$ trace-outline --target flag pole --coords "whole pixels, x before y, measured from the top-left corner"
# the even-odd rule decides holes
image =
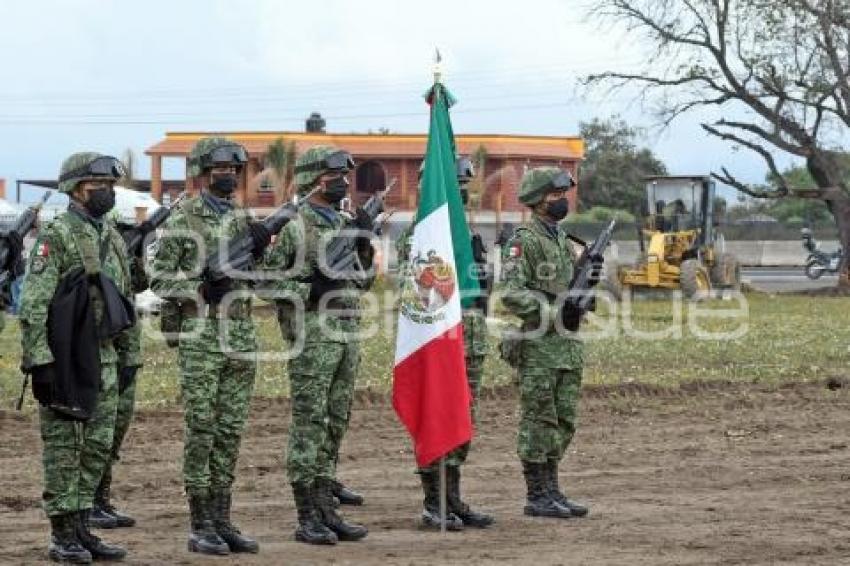
[[[439,480],[440,502],[440,529],[442,534],[445,535],[447,531],[446,528],[447,506],[446,473],[446,468],[445,455],[439,459]]]
[[[439,483],[440,505],[440,529],[442,534],[445,535],[447,531],[446,520],[447,512],[446,467],[445,456],[442,456],[439,461]],[[441,82],[442,68],[441,62],[442,58],[438,49],[435,47],[435,55],[433,68],[434,84],[436,85]]]

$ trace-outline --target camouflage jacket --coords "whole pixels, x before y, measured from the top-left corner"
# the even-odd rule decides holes
[[[70,209],[42,228],[31,251],[21,299],[20,321],[22,330],[22,367],[26,368],[53,362],[54,358],[49,347],[47,333],[48,308],[58,285],[67,274],[79,268],[86,268],[87,258],[90,265],[89,270],[98,269],[110,277],[125,296],[132,300],[133,292],[129,265],[123,239],[110,222],[97,223],[86,217],[84,213]],[[100,363],[117,363],[121,366],[141,366],[140,343],[140,330],[138,324],[113,338],[100,340]],[[93,293],[93,298],[96,321],[100,323],[103,311],[103,304],[98,293]]]
[[[184,200],[171,214],[165,224],[165,228],[157,243],[157,247],[151,270],[151,289],[163,299],[171,299],[191,305],[195,303],[202,305],[203,301],[199,293],[204,265],[206,258],[247,227],[250,217],[249,211],[237,206],[222,214],[212,209],[202,195]],[[251,315],[251,297],[246,295],[231,300],[229,312],[243,313],[238,318],[228,321],[228,346],[237,351],[253,351],[255,347],[255,332]],[[194,328],[184,328],[183,332],[194,332],[200,323],[216,325],[216,319],[199,316],[185,321]],[[234,277],[233,288],[238,291],[247,291],[253,289],[253,282],[247,278]],[[218,344],[210,344],[210,348],[216,348]]]
[[[464,308],[462,312],[462,320],[464,331],[464,348],[466,357],[480,357],[488,355],[486,318],[480,308]],[[408,258],[410,251],[414,225],[416,217],[399,235],[395,244],[397,256],[397,263],[399,278],[407,276]]]
[[[575,336],[557,332],[554,321],[558,314],[557,296],[567,291],[571,280],[576,259],[575,253],[565,232],[559,229],[554,235],[551,228],[535,215],[516,231],[503,250],[502,279],[500,283],[500,296],[505,307],[522,321],[524,329],[544,328],[542,334],[522,341],[522,365],[552,368],[578,369],[582,366],[583,345]]]
[[[312,281],[319,275],[319,262],[325,258],[319,251],[348,224],[346,217],[331,208],[323,208],[321,213],[313,204],[307,203],[300,208],[294,220],[286,225],[266,254],[265,265],[267,281],[264,286],[271,291],[290,295],[306,306],[303,318],[303,334],[306,342],[346,342],[355,341],[359,326],[360,298],[364,290],[351,283],[345,283],[328,311],[321,312],[308,303]],[[278,316],[284,338],[294,340],[302,321],[292,300],[281,297],[277,302]],[[365,287],[371,285],[371,280]]]

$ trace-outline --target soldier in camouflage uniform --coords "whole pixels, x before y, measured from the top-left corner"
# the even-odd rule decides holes
[[[304,352],[290,360],[288,369],[292,396],[292,418],[287,453],[287,470],[298,512],[297,540],[313,544],[335,544],[338,540],[349,541],[360,540],[368,534],[365,527],[344,521],[333,505],[333,493],[340,446],[349,421],[355,381],[360,360],[358,336],[360,295],[371,283],[371,277],[365,284],[358,285],[327,269],[323,247],[347,225],[349,219],[338,210],[339,202],[347,196],[348,184],[346,174],[354,165],[347,153],[330,146],[317,146],[309,149],[297,159],[295,167],[297,191],[302,195],[321,186],[300,209],[297,217],[284,228],[266,258],[268,268],[285,272],[285,278],[274,285],[276,291],[290,294],[293,300],[278,300],[278,316],[284,338],[294,341],[297,334],[303,333]],[[373,257],[370,242],[364,237],[358,250],[362,263],[370,270]],[[296,324],[301,317],[295,314],[297,308],[303,308],[303,325]]]
[[[189,173],[201,187],[200,195],[183,201],[167,220],[152,266],[150,287],[166,301],[171,301],[182,317],[178,352],[185,423],[183,478],[191,513],[191,526],[188,544],[189,551],[210,554],[226,554],[230,552],[258,552],[258,543],[240,532],[230,520],[231,494],[241,437],[247,416],[256,373],[256,336],[251,314],[250,281],[237,277],[216,283],[209,283],[203,273],[204,260],[224,242],[251,227],[249,213],[232,201],[239,173],[247,160],[245,148],[224,138],[210,137],[198,141],[189,155]]]
[[[482,379],[484,362],[487,354],[486,329],[486,307],[487,297],[484,293],[472,306],[463,309],[462,315],[466,369],[473,402],[472,411],[474,417]],[[462,499],[460,494],[461,466],[465,463],[471,444],[467,442],[446,455],[447,509],[447,529],[460,530],[465,526],[485,528],[493,524],[493,517],[473,510]],[[421,480],[424,496],[422,519],[423,526],[437,529],[441,528],[439,493],[439,463],[417,470]],[[468,204],[469,197],[467,185],[474,176],[474,170],[468,158],[460,156],[457,160],[457,177],[464,205]],[[415,219],[402,233],[396,243],[400,274],[406,269]],[[473,249],[478,270],[486,270],[486,254],[480,235],[472,234]],[[479,279],[483,282],[487,273],[481,272]]]
[[[518,199],[533,211],[531,219],[517,229],[503,250],[503,270],[501,293],[504,306],[522,321],[522,330],[527,333],[539,328],[542,335],[524,334],[512,345],[502,342],[503,356],[518,369],[521,409],[518,439],[518,451],[527,485],[526,515],[564,518],[586,516],[587,508],[568,499],[560,490],[558,484],[558,466],[575,432],[576,416],[583,366],[583,346],[574,333],[578,328],[581,315],[564,306],[563,298],[572,279],[576,257],[566,234],[557,224],[568,212],[567,190],[576,184],[568,172],[555,167],[530,169],[522,178]]]
[[[95,494],[92,511],[89,516],[89,524],[94,527],[107,529],[116,528],[133,527],[136,522],[134,518],[118,510],[111,502],[112,468],[120,458],[120,450],[127,433],[134,414],[136,382],[139,366],[120,367],[118,373],[118,402],[111,455]],[[148,289],[148,282],[142,257],[131,257],[130,262],[130,269],[132,289],[134,295]],[[135,325],[128,338],[138,343],[141,349],[141,325]],[[110,219],[118,225],[117,215],[112,214]]]
[[[31,374],[33,394],[41,405],[39,411],[43,451],[44,479],[43,506],[51,522],[52,534],[48,553],[52,560],[88,563],[94,558],[121,559],[127,552],[122,548],[106,544],[89,532],[86,517],[92,506],[95,491],[110,458],[118,399],[118,372],[124,367],[138,367],[141,363],[137,340],[132,339],[132,331],[125,331],[113,338],[100,338],[99,351],[101,369],[100,386],[93,414],[87,419],[53,402],[54,384],[57,374],[53,353],[48,341],[48,309],[58,285],[70,273],[82,269],[88,274],[101,273],[110,278],[125,297],[132,297],[128,263],[122,238],[103,217],[114,204],[114,183],[124,173],[120,163],[113,158],[90,152],[72,154],[61,166],[58,189],[70,197],[69,209],[41,230],[30,256],[28,272],[23,288],[20,317],[22,332],[22,369]],[[105,315],[102,295],[92,288],[93,308],[98,325]]]

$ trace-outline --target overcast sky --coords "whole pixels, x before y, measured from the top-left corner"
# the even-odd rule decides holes
[[[567,0],[398,2],[386,0],[284,2],[275,0],[199,0],[130,2],[101,0],[0,0],[0,145],[0,174],[13,187],[18,178],[55,178],[62,159],[72,152],[90,149],[119,156],[128,147],[139,156],[171,130],[301,130],[310,111],[322,112],[330,132],[360,132],[385,127],[398,134],[427,131],[427,108],[420,97],[430,83],[434,48],[443,53],[444,81],[460,100],[453,110],[454,132],[575,135],[580,121],[619,113],[633,125],[651,127],[654,119],[627,96],[588,100],[574,80],[590,72],[635,68],[641,61],[641,49],[624,41],[620,33],[587,20],[586,2]],[[673,174],[701,174],[725,165],[748,181],[759,182],[765,177],[760,159],[739,153],[701,133],[697,116],[680,120],[663,133],[651,132],[643,141],[667,163]],[[183,168],[166,160],[166,176],[180,178]],[[149,178],[150,162],[145,158],[140,161],[138,177]]]

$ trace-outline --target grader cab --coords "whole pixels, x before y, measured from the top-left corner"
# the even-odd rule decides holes
[[[609,266],[608,276],[609,288],[616,294],[649,289],[668,290],[680,290],[687,299],[699,298],[712,289],[735,288],[740,287],[740,268],[734,256],[719,250],[714,208],[715,184],[711,177],[695,176],[656,176],[646,178],[646,212],[639,235],[640,257],[636,264],[630,267]]]

